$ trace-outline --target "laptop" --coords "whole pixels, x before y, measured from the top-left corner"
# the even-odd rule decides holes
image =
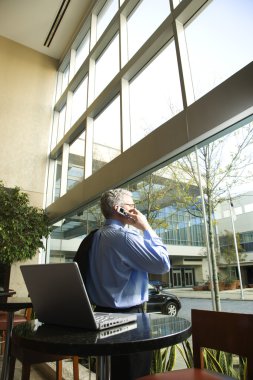
[[[115,326],[137,321],[137,314],[114,313],[94,312],[90,303],[83,280],[81,276],[77,262],[71,262],[69,263],[35,264],[27,265],[21,265],[20,268],[30,297],[33,305],[35,316],[40,322],[57,325],[82,328],[93,330],[102,330]]]

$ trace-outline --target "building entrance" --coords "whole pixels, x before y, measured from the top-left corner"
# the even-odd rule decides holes
[[[190,287],[194,286],[194,269],[192,268],[187,269],[185,268],[178,268],[176,269],[172,269],[172,287]]]

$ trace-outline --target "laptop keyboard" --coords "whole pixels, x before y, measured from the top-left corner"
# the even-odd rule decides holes
[[[103,322],[107,320],[113,319],[113,317],[108,315],[109,314],[103,314],[105,315],[101,314],[98,314],[100,315],[95,314],[95,319],[97,323],[99,323]]]
[[[111,327],[115,325],[122,324],[130,322],[129,317],[126,315],[118,315],[113,313],[111,314],[105,313],[101,313],[99,312],[94,314],[95,320],[98,326],[100,326],[100,328],[107,328]]]

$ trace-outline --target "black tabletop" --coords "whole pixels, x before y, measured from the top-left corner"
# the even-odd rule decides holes
[[[32,303],[29,297],[9,297],[3,302],[2,300],[0,303],[0,311],[14,311],[14,312],[19,310],[32,307]]]
[[[0,297],[10,297],[14,295],[15,294],[17,293],[13,290],[9,290],[5,291],[4,290],[0,290]]]
[[[101,331],[93,331],[77,328],[63,327],[43,324],[36,320],[24,323],[17,326],[13,329],[13,342],[20,347],[50,354],[86,356],[89,355],[107,355],[131,353],[146,350],[152,350],[173,345],[183,341],[191,335],[191,323],[187,320],[182,318],[165,316],[160,314],[137,314],[137,322]]]

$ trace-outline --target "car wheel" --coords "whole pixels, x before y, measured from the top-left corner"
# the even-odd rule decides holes
[[[165,304],[162,310],[162,314],[165,314],[171,316],[176,316],[178,312],[178,309],[176,304],[172,302],[169,302]]]

